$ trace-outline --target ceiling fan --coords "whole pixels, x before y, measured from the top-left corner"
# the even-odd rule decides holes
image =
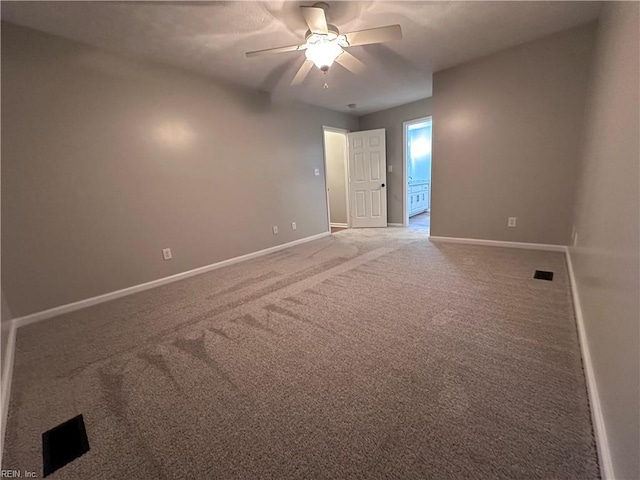
[[[306,59],[292,80],[291,85],[298,85],[304,80],[314,64],[322,71],[326,73],[334,61],[353,73],[358,74],[364,70],[364,64],[344,49],[349,47],[379,43],[402,39],[402,28],[398,24],[341,34],[336,26],[327,23],[326,10],[330,7],[325,2],[313,4],[313,6],[300,6],[304,18],[309,28],[305,35],[305,43],[298,45],[294,45],[247,52],[245,56],[250,57],[266,54],[305,50]]]

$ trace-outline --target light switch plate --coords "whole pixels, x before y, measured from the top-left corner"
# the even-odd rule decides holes
[[[319,176],[320,174],[320,170],[317,168],[315,168],[314,171],[314,176]]]
[[[388,165],[388,172],[391,173],[392,171],[392,165]]]

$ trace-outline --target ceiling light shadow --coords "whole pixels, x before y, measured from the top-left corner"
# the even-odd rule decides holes
[[[374,44],[372,45],[366,45],[359,47],[354,47],[352,53],[355,52],[355,48],[361,48],[377,62],[386,69],[394,71],[400,71],[407,73],[424,74],[424,71],[410,60],[397,53],[389,47],[383,44]]]
[[[289,72],[295,67],[297,67],[301,60],[298,56],[293,56],[271,70],[259,87],[259,90],[271,93],[277,90],[281,84],[288,86],[293,76],[289,75]]]

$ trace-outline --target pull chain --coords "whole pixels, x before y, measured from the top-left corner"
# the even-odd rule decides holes
[[[329,87],[329,86],[326,79],[327,74],[328,70],[324,70],[324,82],[323,89],[328,89]]]

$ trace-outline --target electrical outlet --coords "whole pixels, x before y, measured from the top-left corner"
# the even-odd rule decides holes
[[[168,260],[172,259],[172,255],[171,250],[170,248],[164,248],[166,249],[162,249],[162,253],[163,257],[164,260]]]
[[[516,227],[516,223],[517,217],[508,217],[508,227]]]
[[[319,176],[320,174],[320,170],[317,168],[315,168],[314,171],[314,176]]]
[[[278,234],[278,226],[274,225],[272,228],[273,234],[276,235]]]
[[[292,230],[296,230],[297,228],[297,224],[296,222],[292,222],[291,225]]]

